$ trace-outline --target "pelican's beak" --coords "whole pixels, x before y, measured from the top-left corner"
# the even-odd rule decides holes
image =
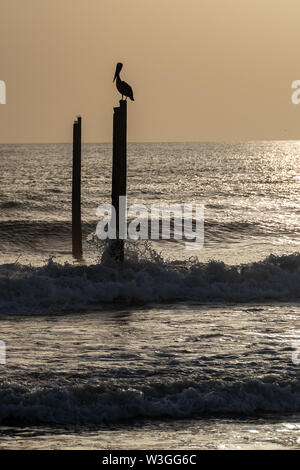
[[[120,63],[118,63],[116,67],[115,75],[113,81],[113,83],[118,76],[122,68],[122,64]]]
[[[114,77],[113,82],[115,81],[120,71],[120,69],[119,64],[117,64]]]

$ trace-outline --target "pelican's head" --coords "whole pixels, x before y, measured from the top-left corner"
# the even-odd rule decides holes
[[[123,66],[123,64],[121,63],[117,63],[116,69],[113,81],[114,82],[116,78],[119,74]]]

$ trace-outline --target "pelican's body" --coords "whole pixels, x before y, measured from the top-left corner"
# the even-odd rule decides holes
[[[124,64],[118,63],[116,67],[115,75],[113,81],[117,80],[116,81],[116,85],[117,89],[120,93],[122,95],[122,99],[123,101],[123,96],[126,96],[126,101],[128,96],[133,102],[134,100],[133,95],[133,91],[130,85],[120,79],[120,72]]]

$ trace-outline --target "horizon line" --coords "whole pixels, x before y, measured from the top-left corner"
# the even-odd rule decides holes
[[[158,144],[191,143],[236,143],[259,142],[296,142],[300,141],[300,136],[299,139],[253,139],[243,140],[245,139],[237,140],[178,140],[148,141],[127,141],[128,144]],[[69,144],[72,145],[72,141],[36,141],[32,142],[0,142],[0,145],[50,145],[52,144],[65,145]],[[111,144],[112,146],[112,141],[83,141],[82,143],[83,145],[90,144]]]

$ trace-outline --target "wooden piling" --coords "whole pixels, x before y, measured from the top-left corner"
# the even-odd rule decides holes
[[[127,100],[120,100],[120,106],[115,108],[114,107],[113,126],[113,153],[112,176],[112,204],[115,209],[116,217],[116,240],[112,240],[110,246],[110,254],[116,261],[123,262],[124,258],[124,232],[126,229],[126,224],[125,213],[120,206],[120,196],[126,196],[127,163]]]
[[[75,258],[80,259],[82,258],[82,237],[81,214],[81,117],[77,117],[79,118],[74,122],[73,127],[73,164],[72,187],[72,253]]]

